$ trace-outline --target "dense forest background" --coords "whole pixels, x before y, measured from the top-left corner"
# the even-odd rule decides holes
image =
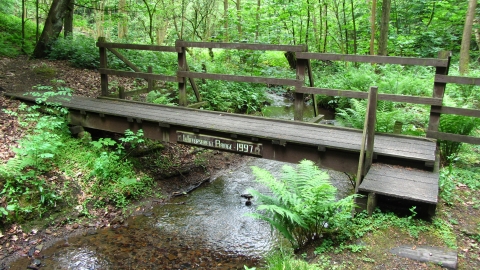
[[[33,37],[40,40],[41,28],[47,20],[50,8],[55,7],[58,14],[54,20],[56,24],[64,20],[64,28],[66,34],[73,32],[94,38],[105,36],[107,40],[131,43],[145,43],[163,45],[172,45],[176,39],[192,41],[210,41],[285,44],[308,44],[309,51],[354,54],[371,54],[424,57],[435,57],[440,50],[448,50],[459,53],[465,24],[469,1],[474,15],[477,1],[439,0],[305,0],[301,1],[285,0],[139,0],[2,0],[0,12],[24,18],[25,24],[39,23]],[[473,17],[468,23],[472,28],[468,29],[472,38],[469,43],[471,56],[477,57],[480,39],[478,20]],[[27,34],[27,38],[33,38]]]

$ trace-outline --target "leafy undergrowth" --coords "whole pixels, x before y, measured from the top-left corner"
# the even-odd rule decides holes
[[[401,246],[409,246],[413,249],[422,246],[448,248],[456,252],[458,257],[457,269],[480,269],[480,200],[478,191],[480,187],[480,146],[463,145],[460,153],[451,165],[441,170],[440,197],[435,216],[429,221],[416,217],[415,208],[410,209],[411,214],[405,217],[400,217],[396,214],[377,211],[371,218],[363,214],[355,218],[345,231],[332,235],[327,235],[323,238],[310,244],[296,252],[296,258],[310,262],[310,267],[301,269],[445,269],[434,263],[420,262],[395,255],[390,252],[393,248]]]

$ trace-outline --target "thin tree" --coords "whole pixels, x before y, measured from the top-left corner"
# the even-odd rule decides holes
[[[475,17],[475,12],[477,4],[477,0],[470,0],[469,3],[465,21],[465,25],[462,38],[460,54],[459,69],[459,73],[462,75],[467,74],[469,69],[469,62],[470,58],[469,55],[470,45],[472,33],[473,24]]]
[[[381,55],[386,56],[387,54],[388,36],[389,28],[390,17],[391,5],[391,0],[383,0],[382,5],[382,15],[380,27],[380,37],[378,47],[378,55]]]
[[[370,55],[374,55],[375,54],[374,50],[375,36],[375,24],[376,12],[377,0],[372,0],[371,16],[370,21],[371,25],[371,29],[370,46]]]

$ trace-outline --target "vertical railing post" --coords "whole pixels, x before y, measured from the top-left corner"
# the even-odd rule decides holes
[[[377,101],[378,87],[370,87],[370,90],[368,96],[367,112],[365,117],[363,133],[360,150],[360,154],[358,166],[357,173],[355,188],[355,193],[358,193],[358,188],[362,181],[363,177],[371,166],[373,158],[374,136],[375,132],[376,112],[377,105]]]
[[[181,106],[187,106],[187,86],[185,77],[178,77],[178,104]],[[178,57],[178,71],[187,71],[187,62],[186,49],[179,44],[180,40],[175,41],[175,46],[177,47]]]
[[[154,82],[155,83],[153,79],[147,79],[148,88],[148,92],[152,91],[154,86]],[[147,73],[151,74],[153,73],[153,69],[152,66],[148,66],[147,71]]]
[[[107,67],[107,52],[105,47],[99,46],[100,60],[100,69],[106,69]],[[101,72],[101,96],[107,96],[108,94],[108,75]],[[97,46],[99,44],[98,43],[102,43],[106,42],[106,41],[105,37],[100,37],[99,36]]]
[[[439,126],[441,113],[433,112],[433,109],[440,109],[441,106],[432,105],[431,108],[428,128],[427,133],[428,138],[430,132],[434,133],[439,131]],[[436,67],[436,74],[448,75],[449,68],[450,64],[451,52],[449,51],[440,51],[438,58],[441,59],[447,59],[448,63],[446,67]],[[446,83],[438,82],[434,82],[433,93],[434,98],[443,98],[445,93]]]
[[[374,86],[370,88],[368,96],[367,112],[365,117],[364,126],[361,144],[359,161],[358,166],[356,178],[355,189],[355,193],[357,194],[361,183],[364,177],[368,171],[371,166],[373,159],[374,139],[375,133],[376,113],[377,107],[377,103],[378,87]],[[375,193],[369,193],[367,201],[367,211],[369,215],[371,215],[376,206],[376,197]],[[354,202],[358,203],[358,197],[356,197]],[[352,215],[354,214],[354,210],[352,210]]]
[[[294,99],[295,97],[294,104],[294,120],[297,121],[303,121],[304,101],[304,95],[303,93],[299,93],[299,89],[304,86],[305,78],[305,73],[307,65],[307,60],[305,59],[297,59],[296,68],[296,73],[297,84],[295,87],[296,91],[295,92]]]
[[[365,163],[363,171],[363,175],[366,175],[371,166],[373,160],[374,144],[375,131],[376,121],[377,101],[378,97],[378,87],[375,86],[370,88],[370,91],[367,108],[368,110],[366,118],[368,118],[366,127],[367,131],[366,146],[366,152]]]
[[[187,71],[186,54],[186,48],[177,44],[181,41],[177,40],[176,45],[178,53],[178,70],[181,71]],[[179,105],[182,106],[186,106],[187,104],[186,89],[186,81],[185,77],[179,77],[178,87],[179,91]]]

